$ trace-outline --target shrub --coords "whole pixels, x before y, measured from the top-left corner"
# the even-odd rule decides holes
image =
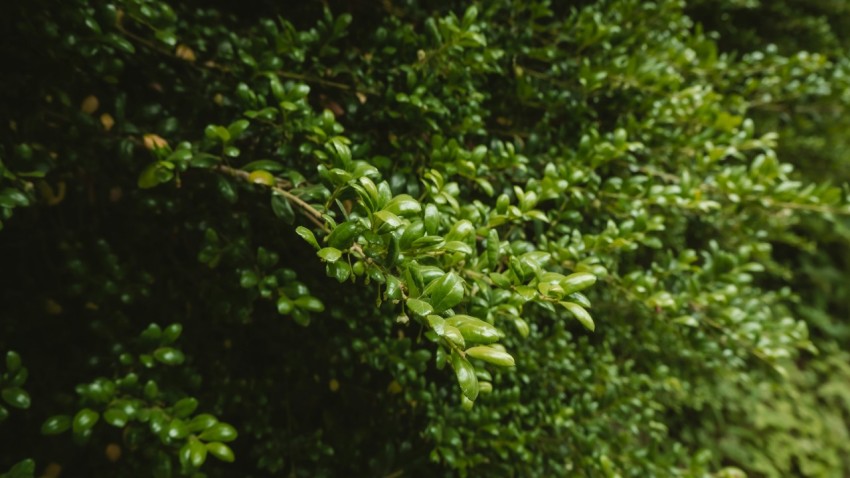
[[[0,130],[0,192],[4,373],[0,379],[2,458],[8,476],[169,476],[695,476],[843,476],[850,471],[848,439],[850,400],[846,313],[848,223],[846,109],[850,96],[846,40],[833,14],[846,8],[834,2],[660,1],[560,2],[328,2],[295,6],[258,2],[241,5],[134,0],[100,3],[75,0],[7,5],[1,56],[15,71],[3,77],[0,103],[10,119]]]

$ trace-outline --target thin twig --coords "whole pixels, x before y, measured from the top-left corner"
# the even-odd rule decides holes
[[[326,233],[331,232],[324,220],[323,214],[298,196],[285,189],[292,186],[290,182],[285,180],[278,180],[272,185],[265,185],[285,198],[300,209],[307,217],[310,220]],[[227,174],[250,183],[250,172],[224,165],[219,165],[217,169]]]

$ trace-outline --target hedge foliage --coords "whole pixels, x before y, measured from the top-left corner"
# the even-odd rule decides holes
[[[0,79],[0,193],[1,349],[7,358],[0,380],[0,467],[8,477],[49,476],[372,476],[843,477],[850,473],[850,303],[848,109],[850,105],[849,6],[832,0],[696,0],[520,1],[248,2],[34,0],[5,5],[0,52],[7,72]]]

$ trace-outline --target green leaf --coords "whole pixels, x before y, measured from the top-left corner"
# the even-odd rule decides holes
[[[282,172],[286,169],[283,164],[279,162],[271,160],[257,160],[248,163],[244,165],[239,168],[245,171],[252,172],[258,170],[262,170],[274,173]]]
[[[189,433],[188,427],[184,421],[178,418],[173,418],[169,424],[166,430],[167,436],[173,439],[178,439],[185,438]]]
[[[465,341],[463,336],[459,329],[453,326],[449,325],[443,325],[443,331],[441,336],[445,338],[451,342],[458,347],[462,348],[465,347]]]
[[[207,441],[230,442],[237,438],[238,434],[234,427],[226,423],[221,422],[213,425],[201,433],[198,437],[202,440]]]
[[[529,324],[524,320],[520,318],[516,318],[513,322],[519,333],[523,338],[527,338],[529,336],[530,330]]]
[[[11,373],[17,372],[21,368],[22,362],[20,355],[14,351],[8,351],[6,355],[6,367],[8,372]]]
[[[433,311],[432,305],[427,302],[421,300],[415,299],[407,299],[406,304],[409,310],[420,316],[426,316]]]
[[[112,45],[123,51],[124,53],[131,54],[135,53],[135,48],[131,42],[115,33],[109,33],[108,37]]]
[[[310,244],[317,250],[320,248],[319,244],[314,235],[312,231],[303,226],[298,226],[295,231],[303,239]]]
[[[153,188],[161,183],[159,174],[160,166],[160,162],[156,162],[150,164],[143,169],[138,178],[137,183],[138,186],[143,189]]]
[[[402,295],[402,283],[396,276],[388,275],[386,279],[385,298],[389,300],[397,300],[401,299]]]
[[[129,417],[124,411],[118,408],[108,408],[103,414],[103,418],[105,422],[115,427],[121,428],[125,426]]]
[[[342,257],[342,253],[340,250],[333,247],[328,247],[318,250],[317,254],[322,260],[326,262],[333,263],[337,261]]]
[[[342,262],[328,263],[326,269],[327,274],[329,277],[333,277],[340,283],[344,282],[351,276],[352,270],[351,266],[347,262],[343,261]]]
[[[240,276],[240,286],[243,288],[252,288],[256,286],[259,282],[259,277],[255,271],[249,270],[243,270]]]
[[[170,347],[160,347],[153,352],[153,356],[160,362],[166,365],[178,365],[183,363],[185,357],[180,350]]]
[[[473,251],[472,247],[465,243],[460,241],[448,241],[443,247],[448,251],[454,252],[458,252],[467,255],[472,255]]]
[[[467,349],[465,352],[468,356],[485,361],[492,364],[504,367],[512,367],[516,364],[514,358],[506,352],[487,346],[477,346]]]
[[[416,240],[424,237],[424,223],[417,221],[405,226],[400,239],[400,246],[403,251],[409,249]]]
[[[264,170],[256,170],[248,174],[247,181],[253,184],[257,184],[270,187],[275,185],[276,179],[272,174]],[[225,155],[233,157],[238,156],[239,150],[234,147],[225,148]],[[231,152],[235,150],[235,153]]]
[[[62,433],[70,428],[72,423],[71,417],[67,415],[56,415],[49,418],[42,424],[41,433],[45,435],[54,435]]]
[[[177,149],[172,153],[168,156],[167,160],[171,162],[178,163],[189,161],[192,159],[193,153],[191,149]]]
[[[405,217],[418,215],[422,210],[420,203],[415,199],[409,195],[405,194],[401,194],[394,197],[385,205],[383,209],[396,215]]]
[[[287,315],[291,313],[294,307],[294,302],[287,297],[281,296],[277,301],[277,310],[279,314],[283,315]]]
[[[351,150],[345,142],[344,138],[339,137],[335,137],[330,140],[330,150],[339,158],[344,169],[347,169],[351,162],[352,157],[351,154]]]
[[[4,401],[11,406],[20,409],[26,409],[30,407],[31,401],[29,394],[24,390],[18,387],[6,387],[0,393]]]
[[[276,191],[271,194],[271,205],[273,213],[287,224],[292,224],[295,219],[295,214],[289,201]]]
[[[475,373],[475,369],[470,362],[460,355],[454,348],[451,353],[451,363],[456,375],[459,385],[464,396],[473,401],[477,398],[479,391],[478,381]]]
[[[238,138],[249,126],[250,122],[244,119],[240,119],[230,124],[227,129],[230,136],[234,139]]]
[[[324,305],[318,298],[311,296],[301,296],[294,301],[296,307],[312,312],[320,312],[324,311]]]
[[[143,392],[146,398],[153,400],[157,398],[159,394],[159,388],[156,382],[152,380],[148,380],[145,384],[143,388]]]
[[[72,427],[74,435],[79,435],[91,429],[96,424],[100,417],[98,413],[88,408],[85,408],[77,412],[73,420]]]
[[[222,443],[218,442],[211,442],[206,444],[206,447],[210,454],[211,454],[220,460],[225,462],[230,463],[234,462],[235,458],[233,451],[226,445]]]
[[[182,325],[178,323],[175,323],[168,326],[163,332],[162,339],[164,343],[172,343],[176,341],[180,336],[183,329]]]
[[[340,249],[347,249],[353,245],[359,235],[360,227],[356,222],[343,222],[334,228],[327,237],[327,241],[330,246]]]
[[[510,288],[512,284],[509,278],[504,274],[493,272],[491,272],[488,276],[493,282],[496,285],[503,288]]]
[[[593,320],[589,313],[585,309],[579,305],[571,302],[562,301],[558,303],[566,308],[585,328],[591,331],[595,331],[595,325]]]
[[[174,416],[181,418],[185,418],[191,415],[197,408],[199,404],[198,400],[192,397],[185,397],[174,404],[172,408]]]
[[[188,441],[181,448],[178,454],[181,465],[185,468],[190,469],[196,469],[203,465],[206,459],[207,453],[207,448],[201,441],[194,437],[190,437]]]
[[[529,286],[517,286],[515,289],[516,293],[525,301],[529,301],[535,299],[537,296],[537,290]]]
[[[397,235],[391,235],[387,247],[386,255],[385,260],[385,266],[390,267],[394,266],[400,258],[400,241]]]
[[[490,229],[487,233],[487,262],[490,266],[490,271],[495,271],[499,264],[499,260],[501,259],[499,239],[499,233],[494,229]],[[499,284],[502,287],[510,287],[510,281],[508,284],[503,286]],[[490,272],[491,278],[497,272]]]
[[[231,138],[230,134],[228,130],[222,126],[216,125],[208,125],[205,129],[204,133],[207,138],[212,139],[217,139],[224,143],[229,142]]]
[[[446,319],[447,324],[458,328],[466,341],[473,343],[487,344],[494,343],[504,336],[502,332],[494,326],[480,319],[467,315],[455,315]]]
[[[217,176],[217,188],[219,192],[226,201],[233,204],[237,201],[238,197],[237,191],[231,181],[227,177],[223,176]]]
[[[436,235],[439,224],[440,218],[440,214],[438,208],[433,204],[427,204],[425,208],[424,217],[424,224],[427,235]]]
[[[375,220],[373,227],[375,227],[378,233],[383,234],[390,232],[402,226],[402,222],[400,218],[391,212],[384,210],[374,212],[373,216]]]
[[[26,459],[20,462],[11,467],[9,471],[1,475],[0,478],[33,478],[35,471],[35,462],[31,459]]]
[[[207,414],[199,414],[192,419],[187,425],[187,429],[188,429],[190,433],[195,433],[200,432],[209,428],[219,422],[213,415]]]
[[[596,276],[587,272],[577,272],[568,276],[561,281],[561,285],[564,290],[564,295],[566,295],[583,290],[593,285],[597,280]]]
[[[431,302],[435,311],[439,313],[451,308],[458,304],[462,301],[464,294],[463,280],[452,271],[433,282],[427,287],[425,292],[430,294],[431,298]]]
[[[155,323],[150,323],[146,328],[140,335],[140,337],[146,340],[154,341],[158,341],[162,336],[162,329],[159,325]]]

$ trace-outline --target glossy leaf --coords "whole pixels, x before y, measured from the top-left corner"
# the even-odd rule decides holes
[[[453,307],[462,301],[464,293],[463,281],[453,271],[432,282],[427,288],[425,292],[430,294],[431,298],[431,302],[435,311],[440,312],[444,311]]]
[[[166,365],[177,365],[182,364],[185,359],[184,354],[180,350],[170,347],[160,347],[153,352],[153,356],[160,362]]]
[[[60,434],[71,428],[72,420],[70,416],[64,415],[56,415],[49,418],[42,424],[41,433],[45,435],[53,435]]]
[[[585,272],[577,272],[568,276],[561,281],[564,295],[571,294],[585,289],[593,285],[597,279],[595,275]]]
[[[29,394],[24,389],[17,387],[7,387],[0,390],[0,395],[7,404],[13,407],[21,409],[26,409],[30,407],[31,401]]]
[[[210,442],[205,445],[209,453],[211,454],[220,460],[229,463],[235,462],[235,456],[232,450],[226,445],[222,443],[218,442]]]
[[[199,436],[200,439],[206,441],[230,442],[236,439],[238,435],[234,427],[226,423],[219,422],[211,426],[202,432]]]
[[[81,434],[89,430],[96,424],[100,417],[100,414],[88,408],[84,408],[77,413],[73,419],[72,428],[75,435]]]
[[[478,346],[467,349],[465,352],[468,356],[485,361],[492,364],[504,367],[511,367],[515,365],[514,359],[510,354],[494,348],[486,346]]]
[[[313,233],[308,229],[302,226],[298,226],[296,229],[296,233],[300,236],[307,242],[311,245],[318,250],[320,247]]]
[[[595,325],[593,320],[589,313],[585,309],[579,305],[571,302],[562,301],[558,303],[564,307],[587,329],[591,331],[595,331]]]
[[[446,319],[446,323],[455,327],[461,332],[465,340],[471,343],[491,344],[497,341],[505,335],[502,332],[491,324],[471,316],[465,315],[455,315]]]
[[[421,300],[415,299],[408,299],[406,302],[407,307],[418,316],[425,316],[429,314],[433,311],[433,307],[427,302]]]
[[[475,372],[475,368],[463,357],[454,349],[451,355],[451,363],[455,373],[458,383],[464,396],[470,400],[474,401],[477,397],[479,392],[478,381]]]
[[[339,260],[343,256],[340,250],[333,247],[327,247],[319,250],[317,254],[322,260],[326,262],[333,263]]]

